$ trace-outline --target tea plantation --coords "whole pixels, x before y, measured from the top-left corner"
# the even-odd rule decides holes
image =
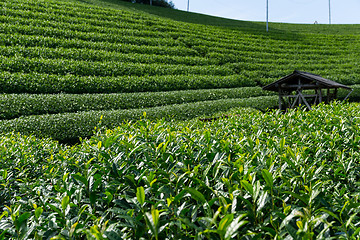
[[[19,131],[23,133],[50,137],[65,142],[74,142],[80,137],[90,137],[100,116],[104,116],[103,124],[111,129],[125,120],[139,119],[145,108],[149,118],[189,119],[203,115],[210,115],[234,107],[245,106],[266,109],[276,106],[276,97],[264,97],[260,87],[291,73],[295,69],[312,72],[358,89],[360,78],[359,62],[360,56],[360,30],[358,25],[317,25],[270,24],[270,33],[264,32],[264,24],[230,20],[112,0],[100,1],[93,0],[79,1],[33,0],[7,0],[1,2],[0,15],[0,82],[1,86],[0,103],[0,131]],[[204,24],[190,23],[185,20]]]
[[[140,5],[114,0],[5,0],[0,3],[0,239],[261,239],[360,239],[360,190],[359,133],[360,105],[356,103],[335,103],[315,107],[313,111],[291,111],[285,114],[266,110],[277,106],[277,96],[262,91],[261,87],[290,73],[295,69],[312,72],[355,88],[350,100],[358,100],[360,95],[360,25],[311,25],[270,23],[270,33],[264,32],[265,24],[231,20],[173,10]],[[216,116],[217,121],[203,122],[197,119]]]
[[[278,112],[263,113],[249,108],[241,108],[230,112],[234,117],[206,123],[197,120],[182,122],[159,120],[151,122],[145,119],[132,123],[123,124],[113,130],[102,130],[92,137],[73,147],[67,147],[48,139],[39,139],[14,133],[5,134],[0,137],[0,191],[1,208],[3,212],[0,216],[1,239],[211,239],[359,239],[360,223],[359,131],[360,105],[355,103],[343,104],[321,105],[310,112],[292,111],[285,115]]]

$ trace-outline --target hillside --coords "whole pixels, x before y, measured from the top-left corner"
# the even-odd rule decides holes
[[[275,239],[313,240],[318,239],[360,239],[360,176],[360,104],[333,102],[327,105],[321,104],[308,111],[293,109],[286,113],[279,111],[262,111],[277,105],[277,96],[261,91],[261,86],[290,73],[295,69],[312,72],[351,86],[355,89],[352,100],[360,97],[359,42],[359,25],[298,25],[271,23],[269,33],[264,32],[264,24],[231,20],[173,10],[166,10],[112,0],[6,0],[0,2],[0,85],[0,239],[85,239],[108,240],[129,239],[218,239],[222,240]],[[212,116],[217,121],[200,121],[205,116]]]
[[[114,0],[100,1],[94,0],[68,1],[43,0],[39,1],[6,0],[1,3],[0,83],[2,87],[0,98],[0,131],[16,130],[25,133],[34,133],[41,136],[50,136],[61,141],[71,141],[91,135],[101,116],[106,127],[115,127],[124,120],[139,119],[146,111],[149,118],[163,118],[188,119],[204,115],[211,115],[234,107],[245,106],[265,109],[275,106],[277,99],[261,91],[260,87],[288,74],[295,69],[311,72],[356,88],[360,80],[360,37],[358,25],[341,26],[272,24],[270,33],[264,32],[264,23],[259,23],[231,20],[173,10],[133,4]]]
[[[134,4],[120,0],[83,0],[80,2],[83,2],[97,6],[123,10],[136,11],[140,13],[148,13],[159,17],[166,18],[182,22],[206,25],[230,28],[236,30],[249,31],[253,30],[260,34],[264,32],[265,24],[264,22],[258,22],[242,21],[201,14],[170,9],[167,9],[138,4]],[[310,24],[300,24],[278,23],[269,22],[272,35],[276,33],[282,33],[286,32],[288,34],[292,32],[316,33],[327,34],[346,34],[355,35],[360,32],[360,25],[342,24],[331,25],[323,24],[314,25]]]

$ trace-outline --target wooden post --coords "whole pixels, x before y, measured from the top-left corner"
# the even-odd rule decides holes
[[[278,93],[279,91],[279,110],[283,109],[282,108],[282,96],[281,89],[280,87]]]
[[[330,101],[330,90],[331,89],[327,88],[327,98],[326,103],[329,103]]]
[[[319,96],[318,97],[318,92],[316,88],[315,90],[315,94],[314,103],[313,101],[314,105],[317,105],[318,98]]]
[[[355,89],[351,89],[348,94],[343,100],[344,101],[348,98],[353,91]]]
[[[299,95],[298,102],[299,100],[299,105],[298,103],[299,107],[302,103],[302,98],[300,97],[302,89],[301,91],[301,79],[299,76],[298,81],[298,87],[297,94]]]
[[[295,97],[293,104],[292,102],[291,108],[294,108],[299,98],[299,95],[297,95],[296,98]]]
[[[338,88],[335,88],[334,91],[334,99],[337,99],[337,96]]]
[[[309,104],[301,92],[299,93],[300,99],[302,99],[304,103],[308,108],[310,110],[312,110],[311,106]]]
[[[322,89],[320,88],[318,89],[319,95],[319,105],[322,101]]]

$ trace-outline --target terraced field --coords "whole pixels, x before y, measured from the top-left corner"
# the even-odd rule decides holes
[[[0,239],[170,239],[296,239],[360,239],[360,154],[360,107],[359,103],[335,103],[317,106],[311,111],[292,110],[284,115],[278,111],[259,112],[277,105],[277,97],[261,90],[262,86],[290,73],[295,69],[312,72],[353,87],[352,101],[360,99],[360,25],[302,25],[270,23],[270,33],[264,32],[264,24],[230,20],[166,9],[155,8],[113,0],[3,0],[0,4]],[[218,119],[210,122],[197,120],[208,116]]]
[[[93,129],[103,114],[103,125],[114,127],[125,120],[139,119],[145,110],[150,118],[163,118],[188,119],[204,115],[210,115],[233,107],[250,106],[265,109],[275,106],[276,99],[261,91],[260,87],[290,73],[295,69],[312,72],[342,83],[356,86],[360,80],[360,36],[355,24],[352,31],[339,31],[337,26],[322,33],[311,33],[312,25],[307,32],[298,26],[299,32],[285,30],[283,25],[275,24],[271,33],[265,35],[261,24],[253,24],[252,28],[247,27],[250,23],[244,22],[238,26],[222,27],[181,22],[149,14],[140,10],[153,9],[142,6],[132,11],[129,3],[116,3],[119,9],[105,8],[94,5],[94,0],[86,2],[41,0],[8,0],[0,2],[0,57],[0,82],[1,86],[0,105],[0,131],[16,130],[27,134],[32,133],[42,136],[49,136],[65,142],[92,135]],[[185,14],[178,11],[168,10],[172,13]]]

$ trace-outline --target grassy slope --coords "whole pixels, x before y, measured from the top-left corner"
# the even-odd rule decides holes
[[[183,11],[175,9],[168,9],[139,4],[135,4],[118,0],[73,0],[93,4],[98,6],[124,10],[136,11],[144,13],[145,12],[160,17],[171,19],[177,21],[198,24],[230,28],[236,30],[244,31],[244,29],[256,31],[259,35],[265,28],[265,22],[252,22],[244,20],[243,21],[224,18],[202,14]],[[274,23],[270,22],[269,24],[271,32],[287,33],[294,32],[330,34],[355,34],[360,32],[360,24],[338,24],[334,25],[320,24],[315,25],[309,24]]]
[[[49,135],[63,140],[74,127],[83,133],[92,132],[93,126],[84,124],[90,118],[89,122],[96,122],[101,114],[109,115],[109,119],[128,120],[129,110],[136,119],[144,108],[151,112],[162,112],[158,117],[171,115],[183,120],[184,114],[173,109],[185,109],[190,106],[194,113],[211,115],[221,110],[218,106],[221,102],[226,110],[234,104],[239,105],[270,107],[274,105],[274,99],[268,101],[264,98],[256,102],[254,98],[268,93],[258,93],[260,87],[290,73],[295,69],[313,72],[342,83],[351,85],[360,83],[360,73],[359,68],[360,50],[359,25],[302,25],[271,23],[269,33],[264,32],[264,23],[239,21],[112,0],[27,1],[9,0],[2,3],[2,27],[0,47],[0,80],[3,92],[0,96],[0,106],[7,108],[0,115],[4,120],[0,122],[0,130],[16,129],[25,133],[39,133],[38,129],[43,129]],[[154,96],[161,96],[158,101],[143,101]],[[28,98],[26,94],[35,94],[32,102],[23,100]],[[54,128],[47,129],[49,120],[54,121]],[[49,104],[36,104],[36,99],[42,99]],[[219,88],[228,89],[226,93],[218,94]],[[92,98],[102,103],[88,102]],[[60,97],[47,94],[62,93]],[[83,119],[75,124],[72,119]],[[197,90],[193,97],[193,92],[187,90]],[[242,98],[251,98],[248,102]],[[162,111],[155,110],[163,106]],[[189,117],[197,116],[191,113]],[[109,96],[103,93],[116,95]]]

